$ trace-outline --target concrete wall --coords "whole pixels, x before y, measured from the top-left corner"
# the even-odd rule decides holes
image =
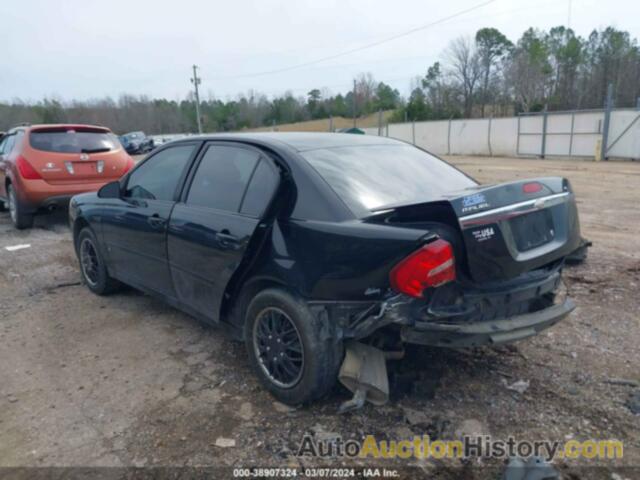
[[[547,115],[546,132],[544,136],[544,116],[540,114],[498,119],[470,119],[391,124],[381,129],[383,135],[413,143],[436,154],[470,155],[521,156],[542,156],[544,138],[546,156],[573,156],[594,157],[598,141],[602,139],[602,131],[604,120],[604,111],[577,111],[572,113],[551,113]],[[607,157],[640,159],[640,111],[621,109],[612,111],[610,124]],[[378,135],[378,127],[364,129],[367,134]]]

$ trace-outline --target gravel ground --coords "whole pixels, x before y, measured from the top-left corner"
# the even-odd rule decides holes
[[[640,478],[640,415],[631,412],[640,406],[640,300],[637,292],[640,281],[640,163],[452,157],[453,164],[485,183],[535,176],[562,175],[571,179],[579,202],[583,234],[595,243],[585,264],[565,270],[566,286],[579,307],[568,319],[537,337],[506,347],[459,351],[415,349],[390,368],[397,372],[392,401],[383,407],[368,406],[353,414],[336,416],[337,406],[349,396],[339,386],[328,399],[301,410],[277,404],[250,373],[243,345],[154,299],[131,290],[108,297],[94,296],[81,283],[64,212],[37,219],[34,230],[19,232],[11,228],[7,213],[0,213],[0,467],[51,466],[127,467],[132,466],[212,467],[348,465],[405,468],[443,478],[453,478],[463,472],[466,478],[495,478],[498,461],[338,460],[299,458],[295,454],[305,432],[320,438],[361,439],[369,433],[380,439],[403,439],[428,433],[432,438],[453,439],[464,429],[501,439],[552,440],[617,438],[626,442],[623,460],[561,460],[554,463],[569,478]],[[529,387],[522,393],[507,388],[519,380]],[[3,247],[30,243],[30,248],[9,252]],[[410,383],[400,381],[408,371],[418,372]]]

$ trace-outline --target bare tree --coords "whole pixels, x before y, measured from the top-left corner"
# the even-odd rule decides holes
[[[472,113],[475,92],[481,76],[481,65],[479,56],[471,39],[466,37],[459,37],[451,42],[446,52],[447,60],[450,66],[450,74],[458,85],[462,95],[464,113],[466,117],[470,117]]]
[[[373,76],[370,72],[362,73],[356,78],[356,96],[358,108],[361,114],[369,110],[374,98],[377,84]]]

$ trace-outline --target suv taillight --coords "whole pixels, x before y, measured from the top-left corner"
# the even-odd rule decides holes
[[[16,165],[20,174],[22,178],[30,180],[42,179],[42,177],[32,165],[22,156],[18,156],[16,160]]]
[[[455,260],[451,244],[444,240],[438,239],[424,246],[407,257],[394,267],[390,274],[391,287],[397,291],[413,297],[422,297],[423,290],[429,287],[436,287],[456,279]]]

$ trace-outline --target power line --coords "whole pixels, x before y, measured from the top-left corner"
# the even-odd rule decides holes
[[[281,73],[297,69],[338,58],[368,49],[393,41],[446,22],[452,19],[482,8],[498,0],[489,0],[484,2],[442,18],[433,22],[417,27],[389,37],[348,50],[328,56],[291,66],[272,70],[231,76],[217,77],[218,78],[248,78]]]

